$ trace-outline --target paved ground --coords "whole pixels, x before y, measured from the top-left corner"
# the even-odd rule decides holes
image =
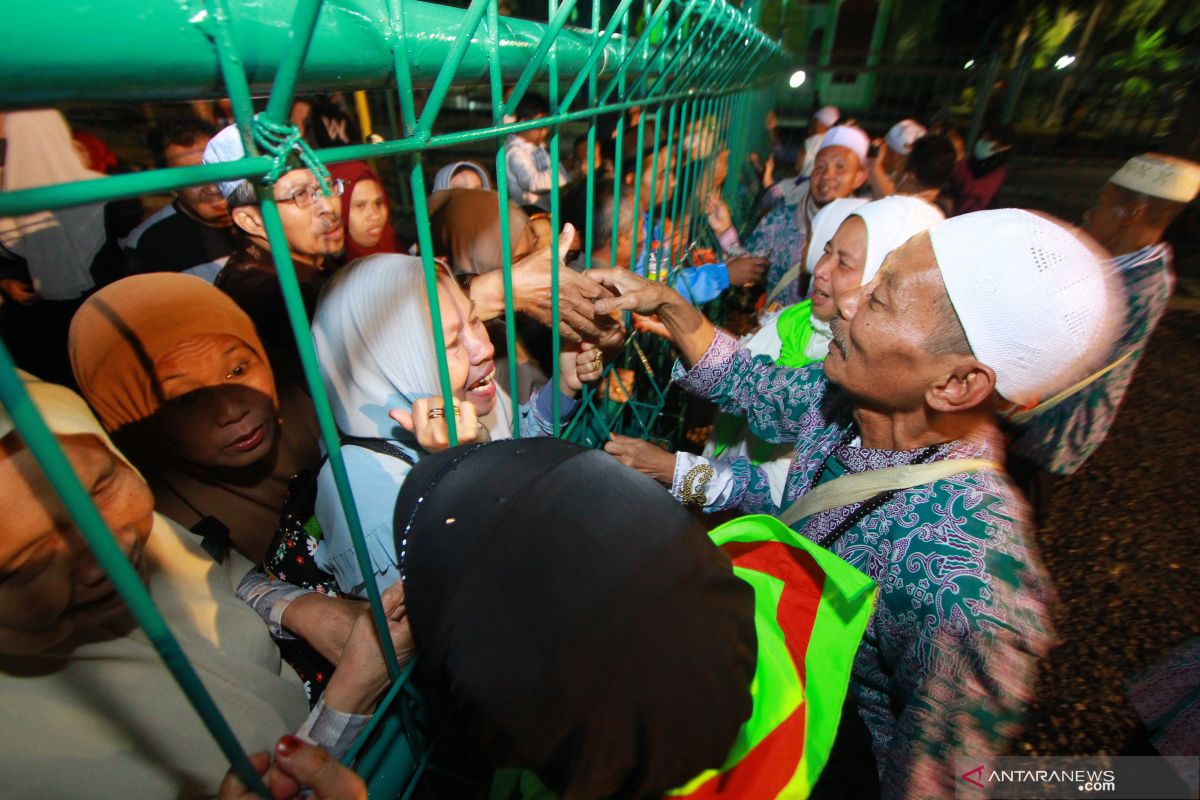
[[[1061,605],[1057,622],[1062,643],[1041,670],[1038,703],[1018,752],[1036,754],[1116,754],[1138,739],[1138,720],[1124,693],[1127,678],[1150,666],[1179,643],[1200,634],[1200,608],[1196,600],[1200,574],[1200,477],[1196,457],[1200,452],[1200,312],[1174,307],[1157,329],[1108,439],[1079,473],[1056,486],[1052,510],[1039,535],[1045,561],[1057,585]]]

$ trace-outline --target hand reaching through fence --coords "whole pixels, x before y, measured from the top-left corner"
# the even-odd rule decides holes
[[[647,441],[610,432],[610,441],[604,445],[604,450],[614,456],[619,462],[648,476],[669,487],[673,483],[676,459],[675,454]]]
[[[711,344],[715,335],[715,327],[695,306],[670,287],[644,278],[624,269],[590,269],[586,274],[592,280],[617,293],[617,297],[603,297],[595,301],[595,311],[597,315],[621,311],[628,311],[645,315],[656,315],[665,327],[668,336],[677,346],[685,363],[690,365],[700,359]]]
[[[592,383],[600,378],[604,369],[604,358],[603,351],[594,344],[584,342],[578,350],[567,350],[563,352],[561,357],[562,377],[562,388],[573,394],[581,390],[584,383]]]
[[[751,287],[762,281],[769,263],[767,259],[753,256],[743,256],[728,260],[727,265],[730,286],[739,287]]]
[[[562,261],[576,235],[574,227],[567,223],[559,236],[558,293],[560,315],[559,330],[564,340],[574,343],[586,340],[605,345],[621,341],[624,333],[619,321],[596,314],[593,301],[612,294],[608,290],[565,266]],[[547,246],[514,264],[512,270],[513,308],[548,326],[552,323],[552,294],[551,248]],[[504,312],[504,289],[502,271],[496,271],[478,277],[470,284],[470,296],[479,316],[484,321],[502,316]]]
[[[250,756],[251,763],[259,773],[274,800],[304,797],[313,800],[367,800],[367,790],[363,781],[355,772],[344,766],[321,748],[289,735],[280,738],[275,747],[273,764],[271,754],[260,752]],[[248,800],[259,796],[247,790],[231,769],[220,786],[218,800]]]
[[[389,411],[389,416],[405,429],[415,434],[420,447],[427,452],[436,452],[450,447],[449,434],[443,397],[436,396],[421,398],[414,401],[411,412],[397,408]],[[478,420],[476,410],[471,403],[453,400],[453,412],[456,418],[456,428],[459,445],[480,441],[488,441],[488,431]]]
[[[733,225],[729,208],[718,192],[709,192],[706,198],[706,215],[714,235],[720,236]]]
[[[329,682],[322,699],[331,709],[350,714],[367,714],[373,711],[377,700],[390,682],[384,655],[370,613],[364,612],[358,619],[348,639],[340,662]],[[400,665],[406,664],[411,658],[415,647],[409,626],[404,599],[403,584],[398,581],[382,593],[381,599],[393,647]]]

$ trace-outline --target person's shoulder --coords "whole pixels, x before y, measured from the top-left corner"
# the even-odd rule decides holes
[[[139,248],[143,238],[147,233],[172,217],[179,216],[173,203],[169,203],[153,213],[133,229],[120,243],[123,248],[134,249]]]

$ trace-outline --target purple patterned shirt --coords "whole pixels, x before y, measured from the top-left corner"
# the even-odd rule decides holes
[[[1035,545],[1024,502],[1003,471],[979,469],[899,492],[829,545],[832,551],[874,579],[881,587],[877,605],[853,667],[851,687],[871,735],[884,798],[954,797],[954,756],[983,757],[1002,754],[1019,731],[1025,708],[1032,698],[1038,658],[1048,652],[1053,640],[1048,614],[1051,589]],[[821,363],[795,369],[778,366],[765,356],[753,357],[721,330],[706,353],[690,371],[677,364],[675,375],[685,389],[717,403],[725,412],[746,417],[753,433],[767,441],[796,443],[784,493],[784,508],[808,491],[816,470],[825,463],[823,479],[914,462],[921,451],[872,450],[845,443],[853,424],[851,400],[826,380]],[[941,444],[932,459],[977,458],[1004,461],[999,430],[991,429],[974,438]],[[818,541],[860,508],[856,504],[801,519],[794,527],[801,534]],[[782,513],[748,468],[740,509],[749,512]]]

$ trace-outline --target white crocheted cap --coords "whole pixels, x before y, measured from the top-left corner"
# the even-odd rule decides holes
[[[207,165],[235,161],[245,157],[245,151],[240,132],[236,124],[230,124],[210,139],[205,148],[202,158],[202,163]],[[217,185],[223,196],[227,199],[244,178],[231,181],[218,181]]]
[[[839,125],[832,128],[825,134],[818,149],[818,153],[827,147],[836,146],[844,147],[855,153],[861,163],[865,165],[870,143],[869,138],[865,132],[856,127]]]
[[[908,155],[914,143],[926,134],[926,128],[913,119],[905,119],[896,123],[889,131],[886,136],[886,141],[889,149],[901,155]]]
[[[864,219],[867,229],[867,247],[861,284],[865,285],[874,278],[888,254],[917,234],[945,218],[939,208],[914,196],[893,195],[883,199],[866,204],[852,213]]]
[[[1054,218],[1017,209],[998,209],[957,216],[931,226],[928,232],[944,284],[975,357],[995,371],[997,392],[1007,400],[1029,406],[1068,387],[1095,368],[1097,355],[1110,352],[1121,304],[1113,292],[1103,251],[1087,236]]]
[[[837,107],[830,105],[820,109],[813,114],[813,119],[829,128],[833,127],[837,122],[840,117],[840,112]]]
[[[817,262],[824,253],[824,249],[844,220],[856,210],[869,202],[866,198],[838,198],[822,207],[812,219],[812,228],[805,260],[806,271],[811,275]]]
[[[1156,153],[1147,153],[1132,157],[1109,179],[1111,183],[1145,195],[1181,203],[1190,203],[1200,190],[1200,164],[1184,159]]]

